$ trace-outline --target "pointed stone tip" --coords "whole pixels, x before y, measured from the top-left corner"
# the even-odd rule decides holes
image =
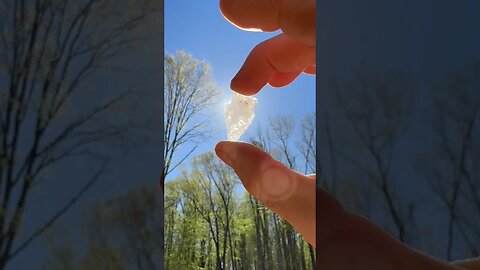
[[[225,120],[227,131],[227,137],[229,141],[237,141],[244,133],[248,128],[252,122],[255,116],[254,109],[257,103],[257,98],[250,96],[245,96],[234,92],[233,96],[231,101],[226,108],[225,115]]]

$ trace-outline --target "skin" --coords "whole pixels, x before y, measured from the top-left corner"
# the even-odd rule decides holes
[[[366,219],[346,211],[342,207],[334,198],[321,189],[316,188],[314,175],[303,175],[291,170],[255,146],[241,142],[219,142],[215,148],[216,155],[234,170],[241,180],[247,191],[288,222],[311,244],[317,248],[317,269],[346,270],[366,269],[373,270],[399,270],[403,269],[442,270],[480,269],[480,260],[476,259],[451,263],[440,261],[412,249],[403,244]],[[283,33],[256,46],[247,57],[243,65],[231,83],[231,88],[240,94],[251,95],[258,93],[266,84],[276,87],[286,86],[302,73],[315,74],[315,0],[220,0],[220,10],[228,21],[239,28],[249,31],[275,31],[280,29]],[[316,198],[319,208],[316,216]]]

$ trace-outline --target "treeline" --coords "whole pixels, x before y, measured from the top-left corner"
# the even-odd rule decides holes
[[[260,269],[315,269],[315,251],[291,226],[243,190],[236,175],[212,153],[206,153],[194,159],[190,170],[182,172],[181,176],[165,185],[165,269]],[[292,118],[281,117],[271,120],[266,130],[258,129],[256,135],[250,138],[250,142],[265,150],[294,169],[303,168],[310,174],[315,167],[315,136],[314,115],[309,115],[298,126],[299,133],[294,132],[296,124]]]

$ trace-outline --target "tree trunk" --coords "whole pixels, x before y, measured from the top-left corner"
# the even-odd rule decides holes
[[[273,215],[274,224],[275,232],[276,249],[277,269],[282,270],[286,270],[285,267],[285,257],[283,253],[282,252],[282,248],[281,233],[279,228],[277,216]]]
[[[305,248],[304,243],[305,243],[302,239],[299,244],[300,250],[300,264],[302,269],[304,270],[308,269],[306,267],[306,261],[304,249]]]
[[[316,268],[316,262],[315,255],[313,247],[310,244],[308,245],[311,262],[311,264],[312,268],[310,269],[315,270]]]
[[[265,267],[263,248],[263,244],[261,231],[260,220],[260,216],[258,208],[258,203],[256,199],[253,199],[250,195],[250,201],[252,205],[252,209],[254,214],[255,219],[256,241],[257,266],[259,270],[266,270]]]

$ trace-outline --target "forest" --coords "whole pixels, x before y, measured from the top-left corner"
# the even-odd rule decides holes
[[[280,217],[270,211],[240,187],[240,183],[235,174],[212,153],[207,153],[195,158],[190,171],[184,171],[180,177],[165,184],[165,269],[233,269],[315,269],[315,251],[293,228]],[[302,123],[295,123],[290,117],[279,117],[271,120],[270,125],[263,127],[269,132],[258,131],[258,135],[250,139],[250,142],[264,149],[279,160],[283,160],[293,169],[303,168],[305,172],[312,173],[315,166],[315,135],[314,116],[310,115],[305,117]],[[296,130],[302,130],[304,133],[297,134]],[[301,125],[306,129],[297,129]]]
[[[258,201],[246,193],[236,175],[211,152],[193,157],[192,164],[182,164],[180,176],[165,183],[164,219],[165,245],[165,269],[315,269],[315,252],[289,224],[266,208]],[[208,130],[208,121],[200,117],[216,99],[218,93],[211,76],[211,68],[208,63],[196,59],[188,53],[180,51],[174,54],[167,55],[165,61],[165,127],[164,131],[165,147],[165,164],[163,176],[167,176],[174,168],[178,167],[201,142]],[[316,147],[315,122],[315,114],[311,113],[298,122],[292,116],[276,116],[263,123],[257,121],[255,133],[246,140],[264,150],[276,159],[284,162],[289,168],[310,174],[315,172],[315,151]],[[193,149],[185,155],[175,158],[179,147]]]

